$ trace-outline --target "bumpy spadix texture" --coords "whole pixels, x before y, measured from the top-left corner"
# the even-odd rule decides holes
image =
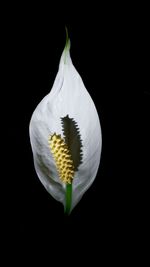
[[[70,185],[72,181],[75,173],[74,168],[73,160],[72,160],[70,152],[67,145],[66,145],[64,141],[61,137],[60,135],[53,134],[49,139],[49,145],[54,158],[56,163],[56,167],[58,171],[60,179],[66,184],[69,183]]]
[[[71,211],[79,201],[86,190],[90,187],[96,176],[100,161],[101,148],[102,142],[101,135],[101,131],[99,119],[95,106],[89,94],[86,89],[80,76],[73,65],[70,56],[70,48],[68,43],[63,52],[61,58],[58,72],[53,86],[49,94],[43,98],[33,113],[30,124],[30,138],[33,154],[35,168],[38,176],[42,183],[50,194],[57,200],[61,202],[65,207],[65,201],[66,185],[72,183],[72,196]],[[88,63],[88,54],[87,56],[87,65]]]

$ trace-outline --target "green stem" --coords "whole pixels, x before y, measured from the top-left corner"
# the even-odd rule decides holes
[[[66,187],[66,203],[65,210],[65,214],[69,215],[70,213],[71,206],[72,202],[72,184],[67,184]]]

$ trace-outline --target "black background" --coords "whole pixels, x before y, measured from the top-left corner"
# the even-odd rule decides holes
[[[35,251],[36,257],[44,247],[45,253],[45,258],[53,258],[56,253],[56,260],[73,256],[72,262],[81,256],[94,260],[95,256],[106,255],[106,259],[130,252],[128,248],[124,249],[126,243],[132,243],[132,209],[130,201],[131,179],[126,167],[130,164],[131,152],[128,148],[129,136],[132,140],[131,127],[135,115],[130,113],[135,101],[133,95],[134,84],[132,84],[134,47],[133,43],[136,21],[131,24],[131,12],[126,13],[121,6],[119,13],[115,7],[101,7],[82,11],[78,9],[73,15],[74,7],[69,11],[61,12],[61,7],[58,13],[51,8],[42,10],[34,6],[34,8],[20,7],[19,11],[11,12],[11,8],[6,13],[4,23],[4,58],[6,73],[4,90],[6,105],[6,133],[7,146],[5,160],[6,165],[5,170],[5,189],[2,193],[2,203],[4,203],[4,217],[5,225],[4,232],[7,236],[7,246],[11,249],[16,248],[16,254],[23,255],[22,260]],[[99,170],[95,181],[68,218],[64,217],[62,205],[56,201],[49,195],[40,182],[34,169],[29,137],[29,122],[32,114],[37,105],[50,90],[53,84],[58,68],[59,61],[65,42],[65,24],[68,28],[71,41],[71,55],[73,63],[80,74],[89,93],[94,101],[100,118],[102,130],[102,152]],[[130,230],[130,239],[128,239]]]

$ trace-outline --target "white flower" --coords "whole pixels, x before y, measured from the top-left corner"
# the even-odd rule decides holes
[[[50,92],[38,105],[33,113],[30,123],[30,138],[33,154],[35,169],[40,180],[49,193],[57,200],[63,204],[67,213],[69,214],[79,201],[85,192],[92,184],[96,176],[100,161],[100,158],[102,142],[101,131],[99,119],[95,106],[89,94],[86,89],[80,76],[73,65],[70,56],[70,41],[67,39],[66,45],[61,57],[59,68],[54,84]]]

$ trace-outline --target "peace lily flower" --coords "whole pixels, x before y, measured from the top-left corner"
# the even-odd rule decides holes
[[[49,94],[45,96],[41,102],[38,105],[33,113],[30,123],[29,132],[30,130],[30,138],[33,155],[35,169],[40,180],[49,193],[58,201],[60,201],[64,206],[66,214],[69,214],[79,201],[85,192],[92,184],[96,176],[100,161],[101,148],[102,144],[101,131],[99,119],[95,106],[90,96],[85,87],[81,78],[72,63],[70,55],[70,41],[67,33],[66,45],[61,57],[58,72],[53,86]]]

